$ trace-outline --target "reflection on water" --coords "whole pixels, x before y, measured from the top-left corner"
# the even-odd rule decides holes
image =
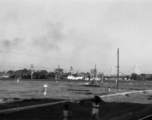
[[[14,80],[0,80],[0,99],[3,98],[19,98],[23,99],[28,98],[39,98],[44,97],[43,94],[43,84],[47,83],[49,87],[49,84],[51,84],[51,81],[46,81],[48,82],[44,81],[45,82],[41,81],[23,81],[21,80],[18,82]],[[49,92],[49,89],[48,90]],[[49,97],[49,94],[48,95]]]
[[[107,93],[103,87],[87,87],[80,84],[78,80],[78,82],[70,81],[71,82],[63,81],[57,81],[59,82],[53,81],[42,81],[37,81],[23,80],[21,79],[18,83],[17,80],[0,80],[0,102],[2,98],[15,98],[26,99],[35,98],[39,98],[64,99],[71,99],[79,99],[92,97],[95,94],[99,94],[101,95]],[[45,96],[44,93],[44,85],[47,85],[47,93]],[[106,86],[105,86],[106,88],[108,87]],[[109,87],[109,82],[108,85]]]

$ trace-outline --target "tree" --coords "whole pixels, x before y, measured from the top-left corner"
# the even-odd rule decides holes
[[[136,80],[137,80],[137,74],[136,73],[132,73],[131,75],[131,79]]]
[[[48,72],[45,70],[40,70],[33,73],[34,78],[39,79],[47,79]]]
[[[15,73],[15,71],[11,70],[10,69],[7,73],[7,74],[11,74],[11,75]]]
[[[49,72],[47,75],[47,77],[53,77],[54,78],[55,77],[55,73],[53,72]]]
[[[11,77],[10,78],[14,79],[18,77],[14,74],[13,74],[9,76]]]
[[[128,75],[126,75],[127,80],[131,77]]]

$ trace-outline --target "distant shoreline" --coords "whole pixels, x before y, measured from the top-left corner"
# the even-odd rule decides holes
[[[56,81],[60,82],[58,81],[63,82],[67,82],[71,81],[76,82],[81,82],[79,81],[84,82],[88,82],[90,81],[82,80],[70,80],[66,79],[56,80],[54,78],[51,78],[47,79],[20,79],[20,81],[53,81],[56,82]],[[17,79],[7,78],[0,78],[0,81],[17,81]]]
[[[20,79],[20,81],[57,81],[54,79]],[[0,78],[0,80],[9,80],[16,81],[18,79],[6,78]],[[66,80],[59,80],[62,81],[68,81]]]

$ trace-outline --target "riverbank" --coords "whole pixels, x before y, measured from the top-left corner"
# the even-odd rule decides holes
[[[148,114],[152,111],[152,104],[151,93],[147,92],[143,92],[141,93],[132,93],[124,95],[109,96],[102,98],[103,102],[100,103],[100,118],[103,120],[136,120]],[[62,120],[62,113],[63,107],[65,103],[58,103],[56,104],[38,107],[35,108],[16,111],[14,111],[7,113],[8,112],[1,114],[0,115],[1,120],[51,120]],[[84,99],[79,102],[65,102],[69,104],[71,109],[73,113],[73,120],[91,120],[91,104],[92,106],[90,99]],[[53,103],[62,101],[64,100],[58,99],[54,99],[44,98],[42,99],[30,99],[8,103],[2,104],[0,104],[0,109],[2,110],[6,109],[22,107],[27,106],[44,104],[49,103]]]
[[[91,98],[95,95],[103,96],[103,95],[116,93],[117,89],[115,82],[105,82],[99,86],[89,86],[84,82],[79,82],[75,81],[67,82],[57,81],[59,82],[51,81],[21,81],[18,83],[14,81],[5,81],[7,82],[0,81],[1,83],[0,85],[1,99],[5,99],[5,101],[11,101],[1,104],[0,105],[1,110],[19,107],[30,106],[42,104],[47,103],[52,103],[65,100],[72,101],[83,99],[91,106],[91,102],[89,102],[89,98]],[[152,82],[148,81],[137,82],[135,81],[127,81],[119,83],[119,92],[129,92],[129,93],[120,95],[113,96],[103,97],[102,98],[105,104],[100,104],[100,118],[103,120],[137,120],[134,118],[138,118],[148,113],[148,111],[152,111],[151,107],[152,101],[152,92],[145,91],[147,89],[151,89]],[[4,114],[0,114],[1,120],[58,120],[62,120],[62,112],[64,103],[60,103],[52,105],[44,106],[35,108],[16,111],[11,113]],[[73,112],[73,120],[91,120],[91,108],[84,105],[73,102],[69,102],[71,108]],[[47,94],[46,96],[43,96],[43,87],[44,83],[48,85]],[[128,91],[138,91],[138,90],[142,92],[131,93]],[[112,91],[107,92],[108,87],[110,87]]]
[[[105,101],[100,103],[100,118],[103,120],[135,120],[145,115],[146,114],[148,114],[147,111],[151,111],[152,110],[152,106],[151,108],[150,105],[151,104],[128,103],[130,102],[107,102]],[[0,114],[0,116],[1,120],[62,120],[62,114],[63,108],[65,103],[59,103],[57,104],[51,105],[34,108],[26,110],[16,111],[5,113]],[[91,120],[91,105],[92,105],[89,99],[85,99],[78,103],[72,102],[66,102],[66,104],[69,104],[71,109],[73,113],[73,117],[72,120]],[[35,99],[31,100],[27,100],[20,102],[6,104],[3,106],[4,105],[0,105],[0,108],[3,109],[5,105],[5,109],[17,107],[26,106],[30,106],[35,104],[53,103],[61,100],[43,99]],[[119,98],[120,96],[116,97]],[[122,95],[121,98],[123,97]]]

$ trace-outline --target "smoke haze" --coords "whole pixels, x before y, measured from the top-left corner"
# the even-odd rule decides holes
[[[15,0],[11,1],[7,0],[0,0],[0,49],[1,53],[0,58],[2,70],[6,68],[11,69],[16,69],[9,64],[5,64],[1,61],[16,63],[20,63],[16,68],[17,69],[21,68],[20,64],[27,64],[28,68],[32,64],[36,65],[34,66],[50,67],[51,70],[59,65],[62,68],[68,70],[72,65],[75,71],[90,71],[96,64],[99,72],[106,72],[112,68],[110,67],[116,66],[116,58],[117,48],[120,48],[120,70],[125,73],[127,71],[137,64],[143,68],[145,72],[151,72],[152,63],[151,65],[152,57],[148,54],[151,50],[152,26],[152,7],[151,9],[152,2],[147,0],[136,1],[136,0],[131,1],[121,0],[123,1],[115,0],[113,1],[109,0],[105,1],[105,0],[98,1],[86,0],[79,1],[71,0],[62,1],[58,0],[21,0],[23,1]]]

